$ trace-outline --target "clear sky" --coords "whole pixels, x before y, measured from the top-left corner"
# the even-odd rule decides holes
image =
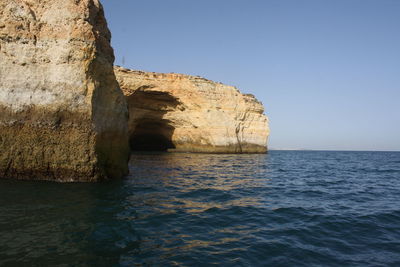
[[[264,103],[271,127],[270,148],[281,149],[388,150],[400,150],[400,0],[394,0],[191,0],[102,0],[113,37],[112,42],[116,56],[116,64],[135,69],[159,72],[172,72],[199,75],[212,80],[236,86],[244,93],[251,93]]]

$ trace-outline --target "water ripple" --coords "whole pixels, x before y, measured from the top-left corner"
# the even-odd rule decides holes
[[[273,151],[267,155],[146,154],[136,154],[132,156],[130,164],[131,175],[125,180],[99,184],[56,184],[44,182],[28,182],[0,181],[0,266],[24,265],[155,266],[338,266],[354,265],[361,266],[400,266],[400,153],[374,152]]]

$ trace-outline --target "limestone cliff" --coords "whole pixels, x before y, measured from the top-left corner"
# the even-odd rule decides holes
[[[252,95],[241,94],[235,87],[213,82],[199,77],[180,74],[165,74],[130,70],[119,67],[114,67],[116,76],[122,90],[127,98],[130,116],[129,123],[130,144],[133,150],[150,150],[154,149],[174,151],[228,153],[263,153],[267,151],[267,139],[269,134],[268,121],[267,117],[263,114],[264,110],[263,105]]]
[[[33,179],[64,181],[94,181],[103,179],[120,177],[127,173],[128,148],[127,121],[128,112],[125,99],[117,83],[113,70],[114,55],[110,43],[110,34],[104,17],[102,5],[96,0],[0,0],[0,174],[0,178]]]

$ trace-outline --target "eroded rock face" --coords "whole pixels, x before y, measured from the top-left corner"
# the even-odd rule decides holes
[[[263,153],[267,151],[267,141],[269,133],[268,120],[264,113],[263,105],[254,96],[242,94],[234,87],[210,81],[200,77],[178,74],[166,74],[136,71],[115,67],[117,79],[127,99],[130,113],[129,124],[130,143],[133,150],[163,150],[189,152],[236,153]]]
[[[129,152],[127,130],[127,108],[125,99],[116,81],[112,66],[114,59],[113,51],[110,45],[110,34],[104,16],[101,4],[96,0],[0,0],[0,174],[0,178],[33,179],[63,181],[94,181],[103,179],[120,177],[127,173],[127,163]]]

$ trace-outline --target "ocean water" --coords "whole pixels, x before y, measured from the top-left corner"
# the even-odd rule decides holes
[[[400,152],[334,152],[312,151],[272,151],[266,155],[157,154],[133,154],[130,163],[131,175],[123,180],[94,184],[60,184],[45,182],[0,181],[0,266],[400,266]]]

